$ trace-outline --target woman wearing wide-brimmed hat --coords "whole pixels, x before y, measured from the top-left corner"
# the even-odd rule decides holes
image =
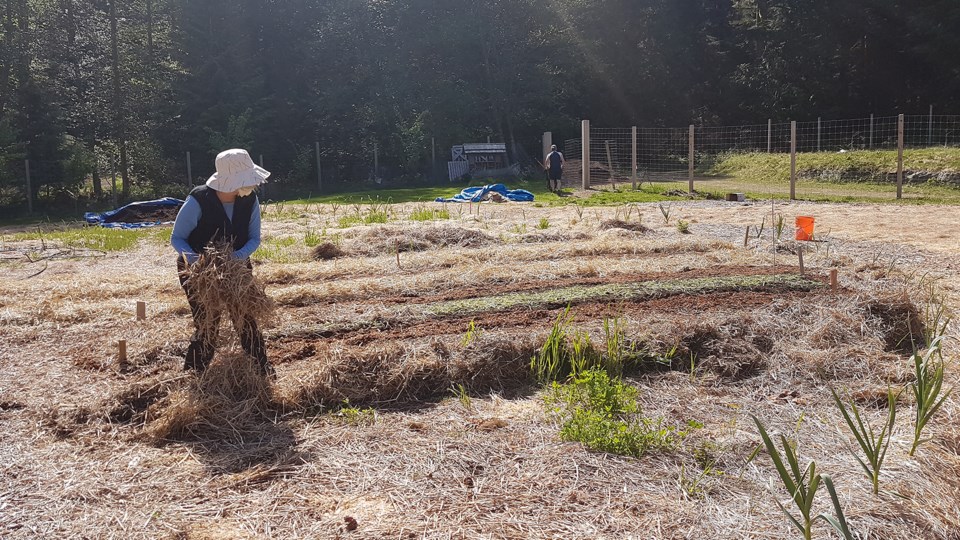
[[[185,356],[184,369],[201,372],[208,366],[214,355],[219,325],[220,313],[212,313],[203,306],[188,277],[187,268],[198,260],[208,246],[227,245],[232,248],[234,257],[247,260],[247,269],[253,271],[248,259],[261,243],[260,210],[257,195],[252,191],[270,175],[268,171],[254,164],[248,152],[242,149],[229,149],[216,156],[216,173],[209,177],[205,185],[193,189],[178,213],[171,237],[171,244],[177,251],[180,282],[186,293],[194,319],[195,331]],[[248,316],[241,321],[234,321],[243,349],[258,362],[260,370],[265,374],[274,372],[266,356],[264,340],[255,320]]]

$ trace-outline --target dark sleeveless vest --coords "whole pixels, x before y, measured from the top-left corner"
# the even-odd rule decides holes
[[[205,185],[201,185],[191,191],[190,195],[196,199],[201,209],[201,215],[196,227],[186,239],[195,253],[203,253],[205,247],[211,244],[228,243],[236,250],[243,247],[249,239],[249,226],[254,204],[257,199],[255,194],[243,197],[237,197],[234,204],[233,219],[228,218],[223,207],[214,190]]]

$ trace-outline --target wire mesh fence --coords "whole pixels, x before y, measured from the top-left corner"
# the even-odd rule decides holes
[[[737,126],[689,126],[685,128],[620,128],[590,127],[587,134],[589,158],[588,182],[590,186],[617,185],[635,181],[641,185],[646,182],[663,184],[666,188],[716,192],[736,192],[760,196],[839,200],[848,199],[929,198],[960,200],[960,115],[907,115],[871,116],[865,118],[773,123]],[[564,173],[564,184],[568,186],[584,185],[583,138],[563,141],[567,164]]]

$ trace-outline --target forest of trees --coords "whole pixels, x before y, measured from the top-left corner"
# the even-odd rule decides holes
[[[30,159],[33,191],[51,204],[61,197],[103,199],[100,180],[117,170],[124,199],[149,194],[181,194],[186,177],[185,153],[190,150],[196,178],[211,173],[215,153],[235,145],[266,156],[266,166],[288,185],[315,179],[314,141],[320,141],[324,169],[330,168],[331,188],[367,180],[376,146],[383,175],[401,182],[420,182],[430,166],[431,138],[437,141],[438,160],[445,160],[451,144],[491,139],[506,142],[514,153],[538,153],[541,132],[552,129],[558,137],[575,136],[581,117],[599,126],[765,123],[767,119],[850,118],[876,113],[925,113],[931,104],[941,112],[960,111],[960,1],[945,0],[379,0],[3,0],[0,28],[0,201],[9,208],[25,202],[24,160]]]

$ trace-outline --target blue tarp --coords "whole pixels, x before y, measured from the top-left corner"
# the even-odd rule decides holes
[[[155,200],[134,202],[117,209],[101,213],[91,212],[84,213],[84,217],[88,224],[111,228],[119,228],[128,229],[150,227],[163,224],[172,223],[184,201],[176,198],[167,197]]]
[[[491,185],[468,187],[464,189],[458,194],[451,198],[445,198],[439,197],[434,200],[437,202],[478,202],[484,200],[490,192],[495,192],[510,201],[518,202],[533,201],[535,196],[530,192],[523,189],[509,190],[502,184],[491,184]]]

